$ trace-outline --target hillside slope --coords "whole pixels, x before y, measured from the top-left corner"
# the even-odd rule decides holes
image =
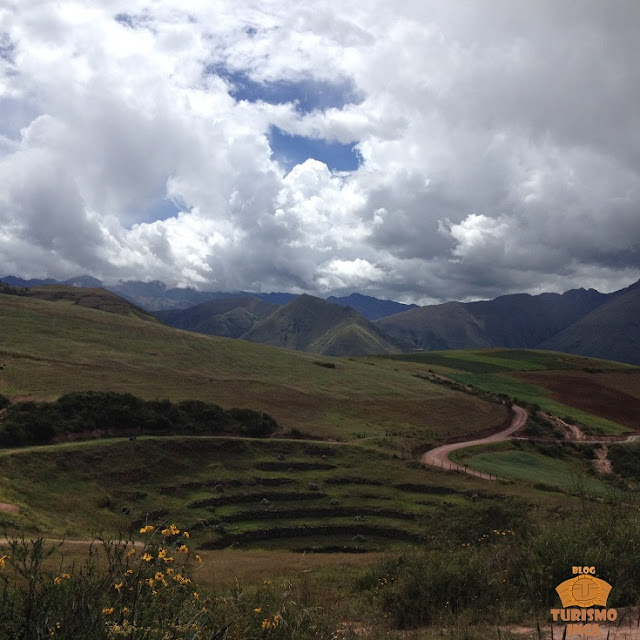
[[[561,351],[634,364],[640,364],[640,282],[613,296],[607,302],[554,336],[540,344],[539,348]]]
[[[56,302],[65,302],[91,309],[125,316],[134,317],[150,322],[158,323],[157,318],[130,302],[113,293],[101,288],[81,288],[75,285],[64,285],[56,284],[36,285],[29,288],[20,288],[0,283],[0,293]]]
[[[327,355],[378,355],[395,353],[400,350],[384,334],[365,318],[349,307],[343,307],[309,295],[301,295],[260,322],[242,336],[244,340]]]
[[[280,306],[276,304],[271,304],[254,297],[247,296],[216,299],[182,310],[167,310],[155,312],[156,317],[173,327],[205,334],[231,338],[238,338],[248,331],[259,321],[272,313]]]
[[[317,365],[318,356],[237,340],[205,336],[130,317],[103,313],[73,305],[0,294],[0,394],[51,399],[72,391],[97,390],[128,392],[145,399],[167,398],[171,400],[198,399],[217,403],[224,408],[245,407],[270,413],[285,430],[295,428],[316,436],[350,439],[364,433],[370,436],[384,436],[388,431],[435,440],[500,424],[506,417],[506,409],[416,378],[414,364],[389,361],[370,363],[346,359],[333,361],[335,369]]]

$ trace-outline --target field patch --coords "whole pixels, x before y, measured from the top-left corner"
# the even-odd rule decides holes
[[[585,491],[595,495],[604,495],[607,491],[607,484],[598,478],[589,475],[590,466],[579,454],[573,455],[562,452],[559,445],[548,445],[557,448],[553,455],[546,455],[531,445],[511,442],[504,442],[499,444],[478,446],[455,451],[451,456],[454,461],[480,471],[493,474],[499,477],[526,482],[541,488],[545,486],[554,487],[571,492]]]
[[[605,372],[599,373],[571,372],[550,374],[543,372],[523,372],[514,374],[517,378],[549,390],[552,398],[558,402],[613,421],[632,429],[640,429],[640,369],[621,372]]]

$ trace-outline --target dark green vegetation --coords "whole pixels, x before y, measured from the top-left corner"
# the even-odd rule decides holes
[[[268,414],[247,409],[233,408],[226,411],[214,404],[195,400],[186,400],[175,404],[168,400],[145,401],[130,394],[110,392],[74,392],[63,396],[54,402],[21,402],[9,406],[0,423],[0,446],[19,446],[49,443],[67,438],[98,437],[121,435],[137,436],[145,434],[174,435],[208,435],[231,434],[253,437],[267,437],[277,430],[278,425]]]

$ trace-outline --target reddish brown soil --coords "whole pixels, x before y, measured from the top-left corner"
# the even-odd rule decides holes
[[[608,374],[591,374],[580,372],[519,372],[514,376],[549,390],[553,399],[561,403],[590,413],[636,430],[640,428],[640,398],[618,388],[624,382],[640,390],[640,370],[624,374],[619,374],[615,377]],[[618,380],[621,375],[624,380]]]
[[[0,511],[7,512],[16,513],[20,511],[19,507],[15,505],[7,503],[4,503],[0,502]]]

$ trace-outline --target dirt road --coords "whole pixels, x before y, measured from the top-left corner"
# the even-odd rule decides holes
[[[505,429],[501,431],[484,438],[473,440],[460,442],[441,446],[424,453],[421,458],[422,463],[446,469],[463,471],[468,474],[485,479],[496,479],[488,474],[462,466],[450,461],[449,455],[452,451],[472,446],[499,442],[509,439],[511,435],[524,426],[527,419],[527,412],[519,406],[514,405],[512,406],[514,414],[511,424]]]

